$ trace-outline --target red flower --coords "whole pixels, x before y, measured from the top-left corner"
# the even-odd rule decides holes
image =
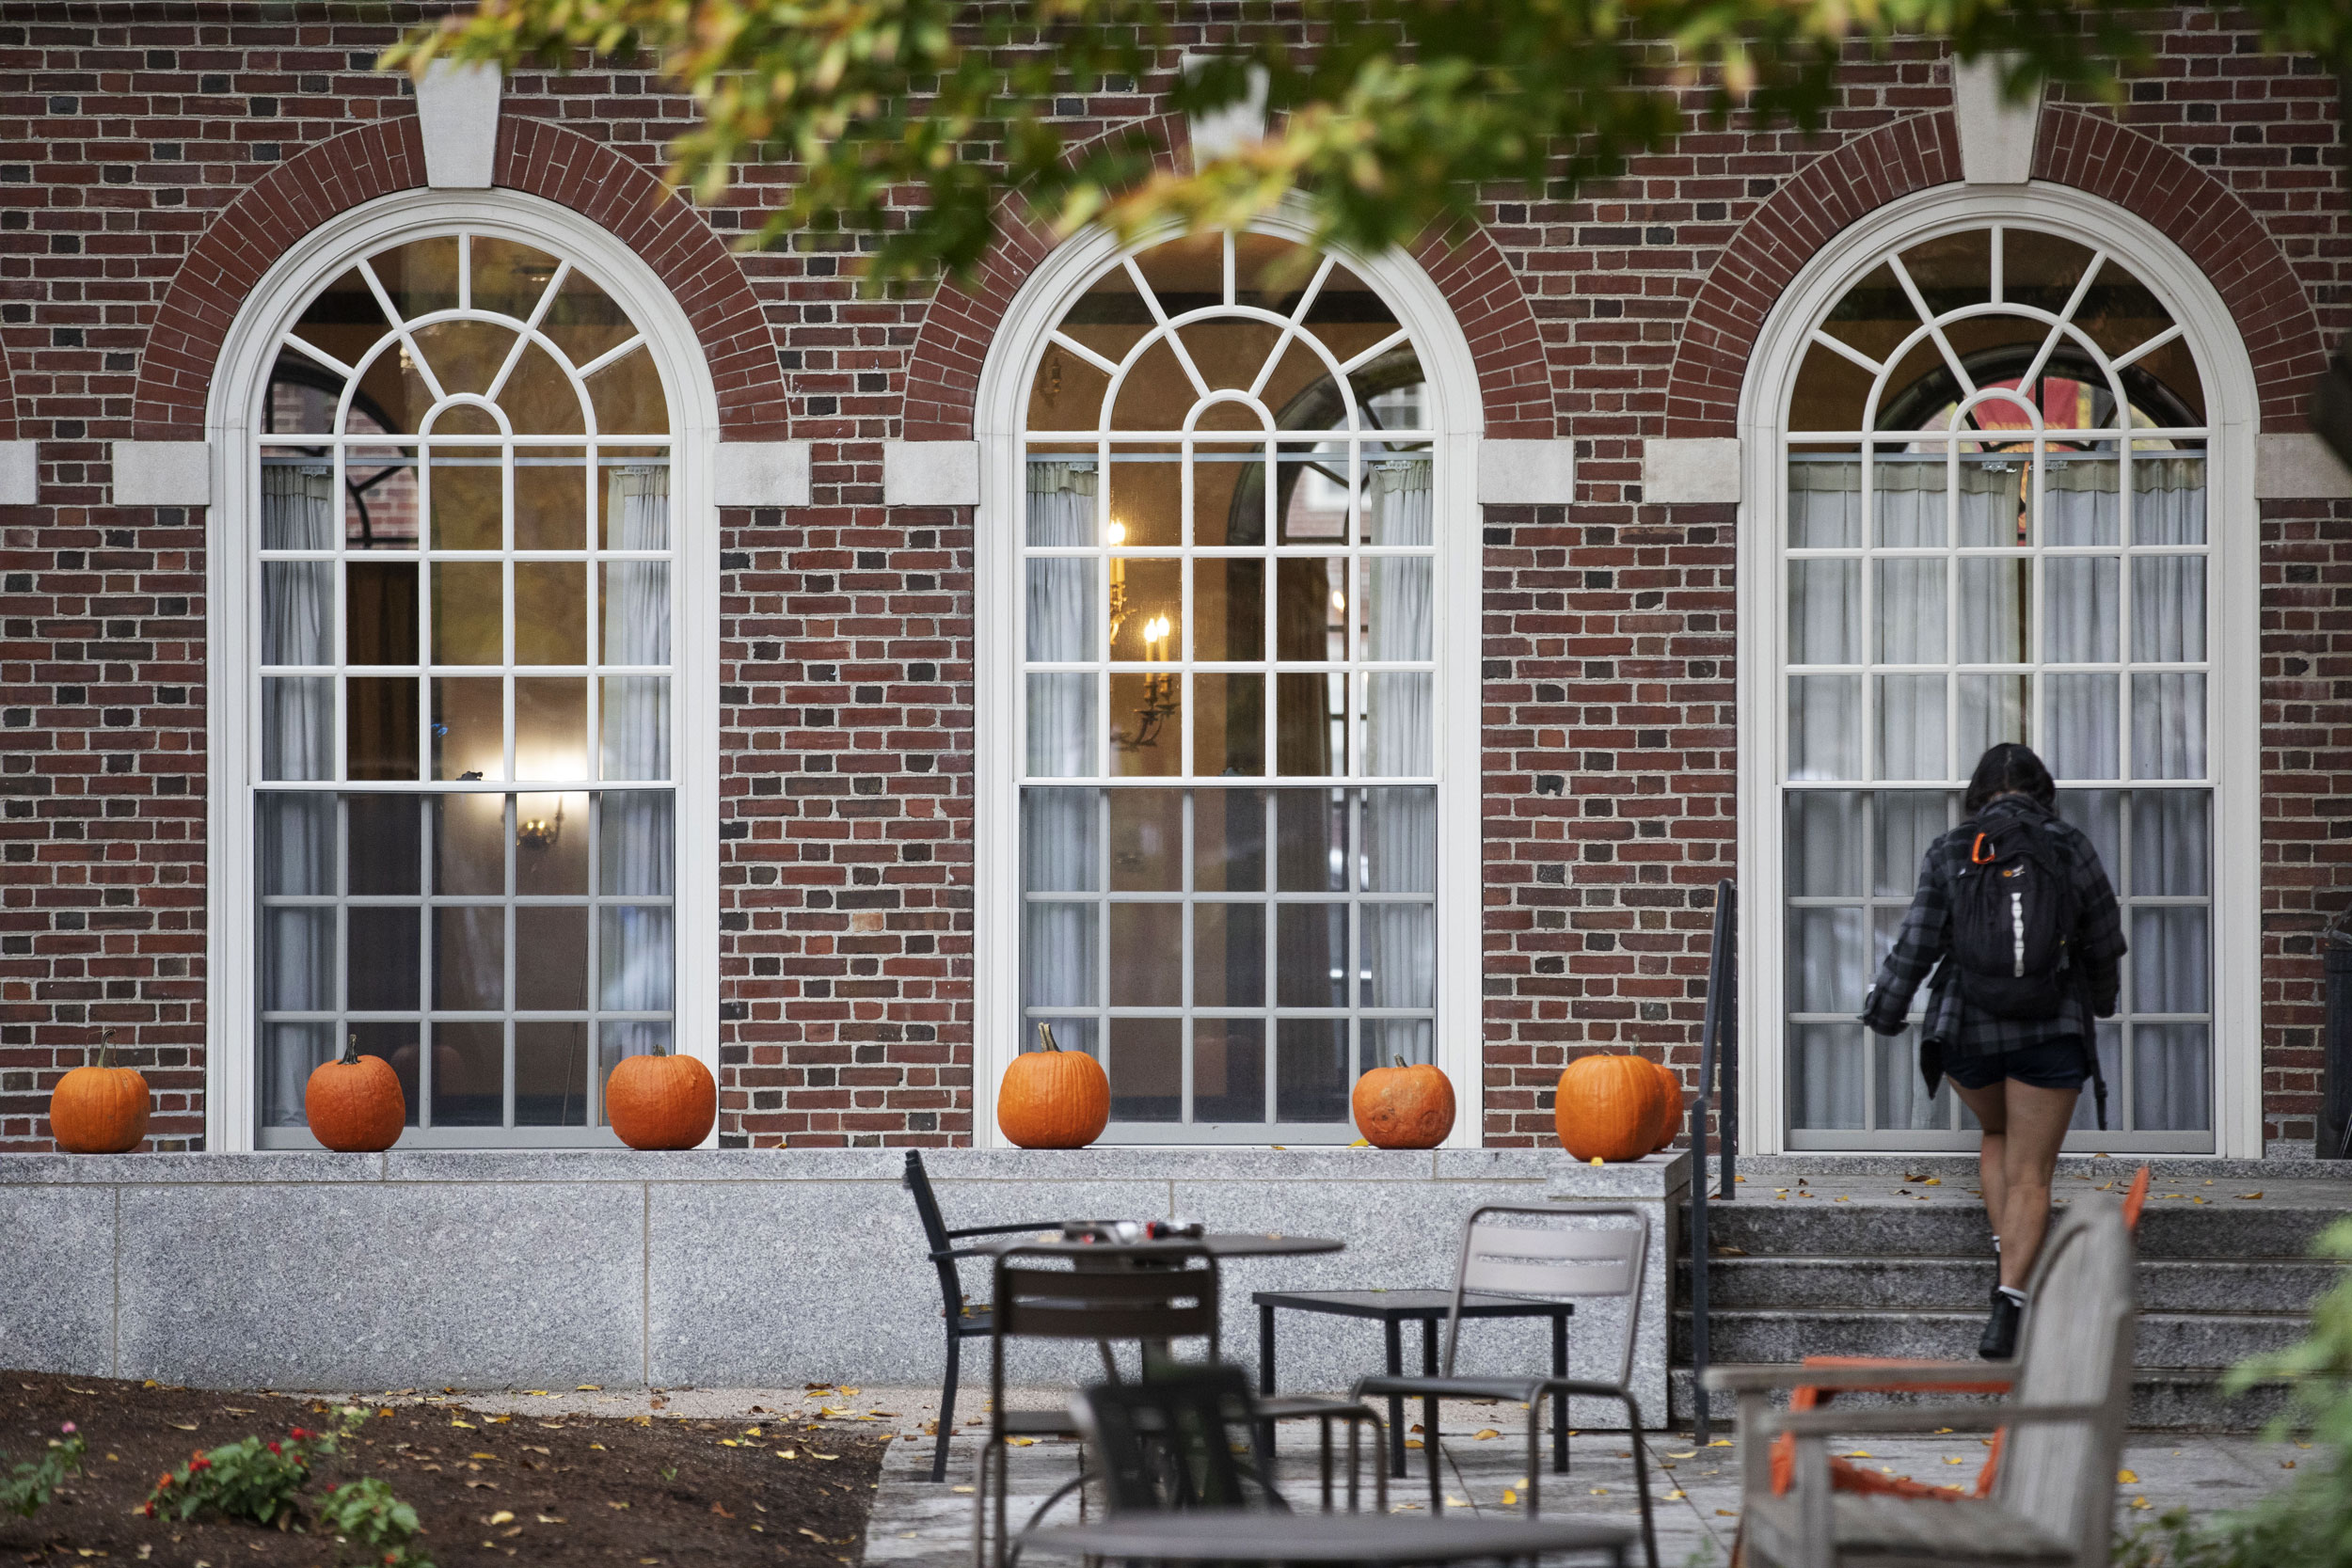
[[[281,1453],[280,1446],[278,1442],[272,1441],[267,1446],[269,1451],[274,1455]]]
[[[167,1472],[159,1478],[158,1489],[169,1487],[174,1481],[174,1476]]]
[[[296,1440],[307,1440],[311,1434],[308,1430],[298,1427],[290,1429],[290,1438]]]
[[[197,1454],[190,1462],[190,1468],[192,1472],[199,1472],[212,1468],[212,1463],[200,1454]]]
[[[146,1516],[151,1519],[154,1515],[154,1504],[151,1499],[143,1506],[143,1512]]]

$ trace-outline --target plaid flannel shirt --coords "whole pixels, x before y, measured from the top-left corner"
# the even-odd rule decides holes
[[[1994,801],[1975,817],[1939,838],[1923,856],[1916,893],[1893,946],[1883,962],[1860,1017],[1881,1035],[1899,1035],[1906,1024],[1913,997],[1924,980],[1930,984],[1921,1038],[1940,1042],[1947,1056],[1972,1056],[2032,1047],[2073,1036],[2090,1041],[2092,1018],[2112,1015],[2117,1002],[2120,959],[2126,951],[2119,904],[2094,847],[2081,832],[2029,799],[2011,797]],[[1950,878],[1966,858],[1979,829],[2015,815],[2037,816],[2064,864],[2081,913],[2066,942],[2070,964],[2079,978],[2057,1017],[2039,1020],[1999,1018],[1966,1005],[1949,961]]]

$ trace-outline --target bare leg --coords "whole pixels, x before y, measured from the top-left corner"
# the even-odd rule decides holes
[[[2002,1085],[2007,1100],[2009,1123],[2004,1150],[2005,1208],[2002,1222],[2001,1284],[2022,1290],[2028,1277],[2048,1223],[2051,1187],[2057,1157],[2079,1094],[2079,1088],[2055,1089],[2007,1080]]]
[[[1979,1160],[1981,1193],[1994,1235],[2002,1239],[2004,1253],[2008,1246],[2004,1228],[2007,1180],[2005,1168],[2007,1113],[2004,1092],[2008,1080],[2001,1080],[1983,1089],[1969,1089],[1955,1083],[1951,1085],[1982,1126]]]

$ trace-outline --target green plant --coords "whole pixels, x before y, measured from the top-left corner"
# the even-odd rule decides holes
[[[160,1478],[143,1510],[151,1518],[161,1510],[184,1520],[208,1508],[230,1518],[247,1519],[265,1526],[290,1527],[300,1492],[309,1481],[312,1454],[336,1452],[336,1434],[294,1427],[283,1442],[252,1436],[206,1451],[195,1452],[183,1466]]]
[[[385,1568],[435,1568],[430,1560],[410,1551],[410,1542],[421,1529],[414,1508],[399,1498],[383,1480],[370,1477],[337,1486],[319,1501],[318,1527],[344,1541],[366,1546]]]
[[[71,1420],[61,1425],[61,1438],[49,1440],[47,1452],[37,1461],[17,1464],[8,1477],[0,1479],[0,1508],[29,1519],[62,1485],[68,1477],[80,1474],[87,1445]]]
[[[2135,1531],[2119,1535],[2112,1561],[2121,1568],[2352,1568],[2352,1275],[2313,1304],[2311,1330],[2302,1339],[2280,1351],[2240,1363],[2225,1378],[2224,1390],[2234,1395],[2265,1382],[2289,1386],[2289,1406],[2269,1429],[2274,1439],[2291,1431],[2308,1432],[2324,1453],[2289,1486],[2249,1509],[2195,1520],[2185,1508],[2173,1509]],[[2312,1245],[2314,1256],[2352,1261],[2352,1219],[2333,1224]]]

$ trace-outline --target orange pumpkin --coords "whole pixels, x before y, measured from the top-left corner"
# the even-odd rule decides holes
[[[691,1148],[705,1140],[716,1119],[717,1087],[709,1071],[698,1059],[684,1055],[653,1053],[627,1057],[616,1065],[606,1081],[605,1101],[608,1118],[617,1135],[631,1148],[645,1150]]]
[[[146,1135],[150,1113],[150,1094],[147,1083],[136,1069],[107,1065],[113,1031],[105,1032],[95,1063],[69,1070],[54,1088],[49,1110],[53,1135],[60,1149],[79,1153],[119,1153],[134,1149]]]
[[[1560,1076],[1555,1094],[1555,1125],[1564,1147],[1579,1160],[1635,1161],[1652,1151],[1660,1120],[1662,1086],[1653,1064],[1639,1056],[1596,1054],[1574,1060]]]
[[[392,1065],[380,1056],[358,1054],[357,1034],[352,1034],[343,1054],[316,1068],[305,1085],[305,1115],[311,1132],[327,1149],[345,1152],[377,1152],[390,1148],[402,1134],[406,1119],[405,1097]]]
[[[1653,1151],[1661,1150],[1669,1147],[1681,1131],[1685,1111],[1683,1086],[1678,1074],[1662,1063],[1651,1062],[1661,1086],[1661,1111]]]
[[[1357,1129],[1369,1143],[1382,1148],[1430,1148],[1441,1143],[1451,1131],[1455,1117],[1455,1102],[1449,1078],[1434,1065],[1408,1065],[1397,1055],[1391,1068],[1374,1069],[1359,1077],[1351,1094],[1351,1106]]]
[[[1061,1052],[1055,1042],[1049,1025],[1039,1023],[1040,1051],[1019,1053],[1001,1080],[995,1110],[999,1128],[1009,1141],[1024,1148],[1076,1148],[1091,1143],[1105,1128],[1109,1112],[1109,1087],[1104,1070],[1091,1055],[1082,1052]]]

